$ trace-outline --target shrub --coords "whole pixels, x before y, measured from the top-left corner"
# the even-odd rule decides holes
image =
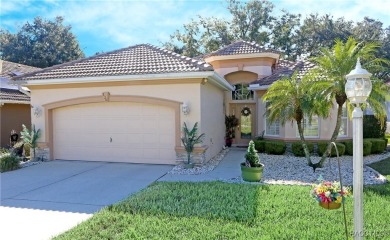
[[[364,139],[371,142],[372,143],[371,150],[371,154],[382,153],[385,151],[387,145],[385,140],[384,139],[376,138],[372,138],[368,139]]]
[[[6,154],[0,157],[0,172],[3,172],[15,170],[19,168],[19,164],[20,160],[18,157],[13,154]]]
[[[366,156],[371,154],[371,149],[372,145],[371,141],[364,139],[363,142],[363,155]],[[345,149],[346,154],[352,156],[353,154],[353,142],[351,141],[347,141],[349,142],[344,142],[346,150]]]
[[[282,155],[285,153],[286,149],[286,143],[278,141],[266,141],[265,146],[265,151],[267,154]]]
[[[266,141],[264,140],[254,140],[255,148],[258,152],[263,153],[265,152],[265,145]]]
[[[295,156],[301,157],[305,156],[304,150],[301,142],[296,142],[292,143],[292,151]],[[313,153],[314,149],[314,144],[312,143],[306,143],[308,147],[310,153]]]
[[[328,143],[329,142],[320,142],[318,143],[317,144],[318,148],[317,151],[320,156],[322,156],[326,150]],[[337,148],[339,153],[339,156],[341,156],[345,154],[345,145],[341,143],[336,143]],[[332,145],[331,153],[331,157],[336,157],[337,155],[335,147]]]
[[[363,156],[366,156],[371,154],[371,149],[372,145],[371,141],[364,139],[363,142]]]
[[[364,115],[363,118],[363,127],[364,125],[363,132],[363,138],[382,138],[385,136],[386,130],[386,125],[385,123],[382,127],[379,120],[374,117],[374,115]]]
[[[348,141],[343,143],[345,146],[345,154],[348,155],[352,156],[353,154],[353,141]]]

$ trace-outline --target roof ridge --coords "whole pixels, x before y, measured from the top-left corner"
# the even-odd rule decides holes
[[[104,56],[128,49],[130,49],[140,45],[146,45],[144,44],[137,44],[137,45],[126,47],[114,50],[91,56],[82,58],[59,64],[51,66],[52,67],[43,68],[43,69],[31,72],[18,76],[16,76],[11,79],[16,80],[27,77],[29,77],[29,76],[42,73],[52,70],[62,67],[67,66],[71,66],[77,63],[83,62],[83,61],[96,59],[96,58]]]
[[[210,66],[212,69],[212,66],[203,60],[197,60],[197,59],[182,55],[170,50],[163,48],[158,47],[151,44],[143,44],[149,47],[159,51],[166,55],[174,57],[179,60],[183,61],[196,67],[200,67],[203,70],[210,70]]]

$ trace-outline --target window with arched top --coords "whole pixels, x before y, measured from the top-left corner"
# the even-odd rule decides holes
[[[249,84],[247,83],[240,83],[234,85],[235,89],[232,93],[232,100],[252,100],[254,99],[254,95],[253,91],[248,89],[249,88]]]

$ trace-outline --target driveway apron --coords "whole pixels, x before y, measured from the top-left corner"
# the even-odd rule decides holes
[[[0,226],[2,226],[2,239],[47,239],[72,227],[78,223],[90,217],[95,212],[106,206],[117,202],[146,187],[164,175],[171,169],[172,165],[159,165],[78,161],[56,161],[47,162],[10,172],[2,173],[0,177],[0,197],[1,201],[0,208]],[[22,228],[26,230],[26,226],[32,228],[31,232],[19,230]]]

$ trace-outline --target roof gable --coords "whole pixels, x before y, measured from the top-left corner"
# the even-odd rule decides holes
[[[37,72],[20,76],[14,77],[15,80],[38,80],[51,79],[74,78],[93,77],[116,76],[133,75],[150,74],[171,73],[194,72],[213,71],[213,68],[208,64],[202,61],[183,56],[173,52],[147,44],[141,44],[105,53],[50,67]]]
[[[275,50],[263,47],[254,42],[249,42],[241,40],[240,40],[216,51],[209,54],[203,57],[204,58],[210,57],[213,56],[219,56],[236,55],[247,54],[266,53],[275,53],[280,54],[280,52]]]

